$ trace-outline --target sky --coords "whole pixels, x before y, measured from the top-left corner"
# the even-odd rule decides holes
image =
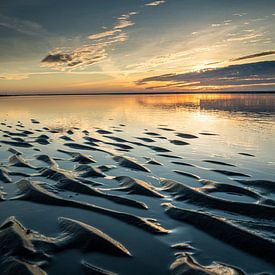
[[[157,92],[172,92],[241,91],[275,91],[275,0],[269,0],[150,0],[21,0],[0,0],[0,94],[51,93]]]

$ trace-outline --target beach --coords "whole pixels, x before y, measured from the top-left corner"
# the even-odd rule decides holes
[[[271,93],[255,94],[214,94],[110,95],[89,96],[84,95],[0,97],[0,106],[0,274],[12,274],[17,271],[27,274],[253,274],[264,272],[271,275],[275,270],[275,227],[274,223],[275,215],[275,95]]]

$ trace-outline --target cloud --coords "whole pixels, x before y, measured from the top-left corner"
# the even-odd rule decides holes
[[[0,80],[23,80],[28,78],[29,77],[28,74],[1,74],[0,76]]]
[[[138,14],[135,12],[129,12],[129,13],[121,15],[121,16],[117,18],[117,23],[109,30],[102,32],[90,35],[89,37],[88,35],[88,39],[93,40],[95,40],[113,36],[120,34],[121,34],[122,30],[126,28],[134,25],[134,21],[133,23],[130,19],[131,16]]]
[[[65,72],[59,71],[44,71],[42,72],[35,72],[15,73],[6,73],[0,74],[0,80],[22,80],[27,79],[33,76],[55,75],[61,74],[63,75],[65,74],[70,75],[102,75],[100,76],[105,75],[111,76],[109,75],[116,73],[116,71],[69,71]],[[128,73],[125,71],[121,73]]]
[[[184,68],[190,67],[194,67],[194,60],[198,60],[197,59],[196,57],[202,53],[208,53],[210,56],[211,52],[215,52],[218,48],[220,48],[224,46],[220,44],[216,45],[214,44],[208,47],[197,47],[194,42],[194,46],[190,49],[184,49],[180,51],[177,51],[173,53],[158,55],[143,62],[139,63],[131,64],[127,66],[127,69],[134,69],[141,72],[145,70],[147,71],[157,69],[155,68],[164,67],[165,65],[165,70],[167,70],[169,64],[170,65],[176,64],[176,66],[180,66],[177,64],[180,64],[181,69]],[[204,65],[211,65],[212,62],[209,62]]]
[[[87,37],[89,38],[87,39],[94,40],[105,38],[111,36],[112,36],[116,33],[121,31],[119,30],[115,29],[117,30],[111,30],[95,34],[93,34]]]
[[[222,25],[220,23],[216,23],[211,25],[213,27],[218,27]]]
[[[275,53],[275,51],[273,50],[269,51],[267,51],[263,52],[250,55],[248,55],[232,59],[229,61],[239,61],[249,59],[260,57],[271,55],[274,55]]]
[[[43,62],[56,63],[60,63],[58,62],[62,63],[65,62],[72,61],[72,56],[70,54],[60,53],[53,53],[48,55],[41,61]]]
[[[22,33],[28,35],[39,35],[44,34],[47,32],[46,31],[42,26],[35,22],[26,20],[22,20],[17,18],[5,16],[1,14],[0,15],[0,26],[14,30],[20,33]]]
[[[155,48],[151,56],[147,58],[138,60],[137,62],[127,65],[126,69],[134,69],[141,72],[153,70],[159,70],[155,74],[167,72],[173,72],[181,70],[181,72],[195,70],[201,68],[217,67],[217,63],[224,66],[231,62],[232,54],[236,52],[237,48],[239,52],[239,56],[243,55],[247,52],[255,51],[258,43],[266,44],[268,43],[272,43],[272,38],[269,38],[270,30],[264,26],[260,27],[252,25],[249,28],[242,25],[244,20],[240,17],[233,20],[226,18],[221,21],[213,22],[213,24],[207,24],[206,28],[196,29],[192,29],[189,35],[186,35],[178,40],[172,41],[172,39],[163,42],[161,41],[153,41],[151,48]],[[165,43],[165,46],[161,47],[159,43]]]
[[[225,86],[260,85],[275,85],[275,61],[264,61],[266,62],[249,63],[238,65],[233,65],[225,67],[220,68],[203,70],[199,71],[180,74],[168,74],[155,76],[142,79],[136,82],[137,85],[143,85],[154,82],[168,84],[178,87],[194,88],[199,87],[199,88],[206,87],[217,87],[221,88]]]
[[[256,38],[263,37],[263,34],[261,33],[250,33],[248,34],[247,34],[235,37],[229,38],[227,40],[228,42],[239,41],[247,41],[252,40]]]
[[[246,13],[234,13],[233,16],[237,16],[242,17],[248,14]]]
[[[49,67],[60,71],[73,70],[79,68],[83,69],[88,66],[99,63],[105,60],[108,56],[107,48],[111,45],[117,43],[121,43],[126,41],[128,37],[125,29],[135,24],[130,20],[132,16],[137,14],[137,12],[128,12],[130,13],[123,14],[117,18],[117,22],[108,30],[90,35],[87,37],[88,41],[88,45],[84,45],[74,49],[70,48],[56,48],[49,52],[47,56],[42,59],[41,63],[43,67]]]
[[[163,0],[159,0],[161,1],[155,1],[145,4],[145,6],[158,6],[165,3],[167,1]]]
[[[211,24],[211,27],[218,27],[227,26],[231,24],[232,22],[232,20],[225,20],[221,23],[215,23]]]
[[[92,46],[84,46],[77,48],[73,50],[67,49],[56,49],[50,52],[41,62],[43,67],[49,67],[58,70],[62,71],[79,68],[80,67],[84,67],[101,62],[108,56],[105,50],[102,46],[90,45]]]

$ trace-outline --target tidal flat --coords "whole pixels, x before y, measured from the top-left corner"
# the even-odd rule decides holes
[[[275,94],[195,94],[171,95],[48,96],[0,97],[0,274],[15,274],[20,271],[24,274],[240,274],[275,274]]]

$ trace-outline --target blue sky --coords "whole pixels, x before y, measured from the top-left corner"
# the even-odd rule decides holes
[[[163,0],[159,1],[131,0],[82,0],[78,1],[28,0],[0,0],[0,90],[8,92],[62,92],[159,91],[260,90],[274,90],[275,85],[274,64],[275,48],[274,44],[275,30],[275,2],[270,0],[257,1],[253,0],[223,0]],[[262,68],[264,65],[268,73],[256,73],[251,68]],[[192,73],[196,75],[196,81],[192,81],[186,76]],[[236,71],[234,76],[227,74],[233,65]],[[205,81],[205,76],[211,71],[211,81]],[[242,73],[250,68],[251,74]]]

